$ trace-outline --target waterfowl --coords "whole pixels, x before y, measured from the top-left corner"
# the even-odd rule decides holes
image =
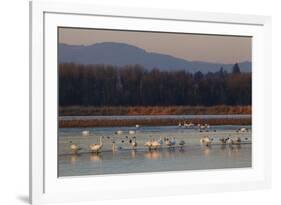
[[[181,150],[182,148],[185,144],[185,141],[183,140],[182,139],[179,143]]]
[[[168,138],[165,139],[165,144],[170,147],[171,145],[172,147],[172,143],[170,139]]]
[[[149,140],[144,143],[144,146],[148,147],[150,150],[152,145],[152,140],[151,139]]]
[[[222,143],[220,144],[226,144],[226,143],[229,138],[225,138],[223,137],[218,140]]]
[[[204,137],[200,139],[200,143],[203,145],[208,146],[210,146],[213,140],[214,139],[209,138],[211,137],[205,136]]]
[[[70,143],[70,147],[69,147],[71,151],[72,154],[77,154],[79,150],[81,150],[80,146],[79,148],[78,145],[72,143],[72,141],[68,142]]]
[[[241,143],[241,138],[239,137],[237,137],[233,139],[233,144],[240,145]]]
[[[163,145],[163,140],[161,136],[158,141],[161,146]]]
[[[85,136],[89,135],[90,132],[88,130],[84,130],[83,132],[82,130],[82,135]]]
[[[129,130],[129,134],[135,134],[137,132],[134,130]]]
[[[119,135],[124,133],[123,132],[122,130],[118,130],[114,133]]]
[[[171,145],[174,146],[176,145],[176,140],[174,136],[171,142]]]
[[[135,137],[133,142],[132,139],[130,143],[133,149],[136,149],[137,145],[136,139]]]
[[[151,143],[151,149],[158,149],[161,145],[159,141],[153,140]]]
[[[99,144],[93,144],[89,145],[89,147],[91,151],[92,152],[96,153],[100,152],[103,145],[102,142],[102,137],[100,137],[100,139],[98,140],[100,140]]]

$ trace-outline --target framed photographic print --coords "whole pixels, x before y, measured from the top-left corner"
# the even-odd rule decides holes
[[[114,7],[80,4],[37,2],[31,2],[30,7],[30,49],[30,106],[31,110],[30,119],[30,199],[33,204],[53,202],[64,202],[182,194],[207,192],[244,190],[269,187],[271,182],[271,90],[270,83],[271,67],[270,40],[270,17],[215,13]]]

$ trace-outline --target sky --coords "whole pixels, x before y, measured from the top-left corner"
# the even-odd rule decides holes
[[[73,28],[59,28],[58,39],[59,37],[59,43],[63,43],[73,45],[90,45],[103,42],[116,42],[125,43],[136,46],[145,50],[148,52],[153,52],[171,55],[175,57],[191,61],[200,61],[232,64],[238,62],[251,61],[252,37],[238,36],[205,35],[179,33],[167,33],[151,32],[129,31],[106,30]]]

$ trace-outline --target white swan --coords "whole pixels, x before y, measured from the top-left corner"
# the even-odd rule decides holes
[[[83,131],[82,132],[83,137],[84,136],[88,136],[90,132],[91,131],[85,130]]]
[[[240,145],[241,143],[241,138],[239,137],[237,137],[233,139],[233,144]]]
[[[151,149],[156,149],[160,148],[161,145],[159,141],[155,140],[154,139],[151,143]]]
[[[242,127],[244,128],[240,128],[239,131],[245,133],[243,132],[248,132],[250,130],[248,128]]]
[[[99,144],[93,144],[89,145],[89,147],[91,151],[92,152],[96,152],[94,153],[100,152],[103,145],[102,142],[102,137],[100,137],[100,141]]]
[[[211,137],[205,136],[204,137],[200,139],[200,143],[203,145],[208,146],[210,146],[213,140],[214,139],[209,138]]]
[[[72,154],[77,154],[80,149],[81,151],[81,149],[78,145],[74,144],[70,141],[70,143],[71,143],[69,148],[70,148]]]
[[[119,135],[124,133],[123,132],[122,130],[118,130],[114,133]]]
[[[135,134],[137,132],[134,130],[129,130],[129,134]]]

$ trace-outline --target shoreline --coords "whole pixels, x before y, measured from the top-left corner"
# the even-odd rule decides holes
[[[184,121],[188,123],[193,122],[191,123],[198,124],[221,125],[251,125],[252,123],[251,117],[249,118],[234,118],[230,119],[230,118],[207,119],[199,118],[201,119],[145,119],[110,119],[102,120],[98,119],[76,120],[59,120],[59,128],[63,128],[84,127],[82,128],[91,127],[117,127],[130,126],[134,126],[137,124],[141,126],[167,126],[174,125],[176,126]]]
[[[251,114],[251,105],[239,106],[218,105],[216,106],[209,106],[211,107],[203,106],[113,106],[108,106],[98,107],[90,106],[86,107],[80,106],[70,106],[68,107],[60,106],[58,111],[60,116],[95,116],[102,115],[100,116],[121,115],[129,115],[127,116],[136,115],[222,115],[245,114]]]

